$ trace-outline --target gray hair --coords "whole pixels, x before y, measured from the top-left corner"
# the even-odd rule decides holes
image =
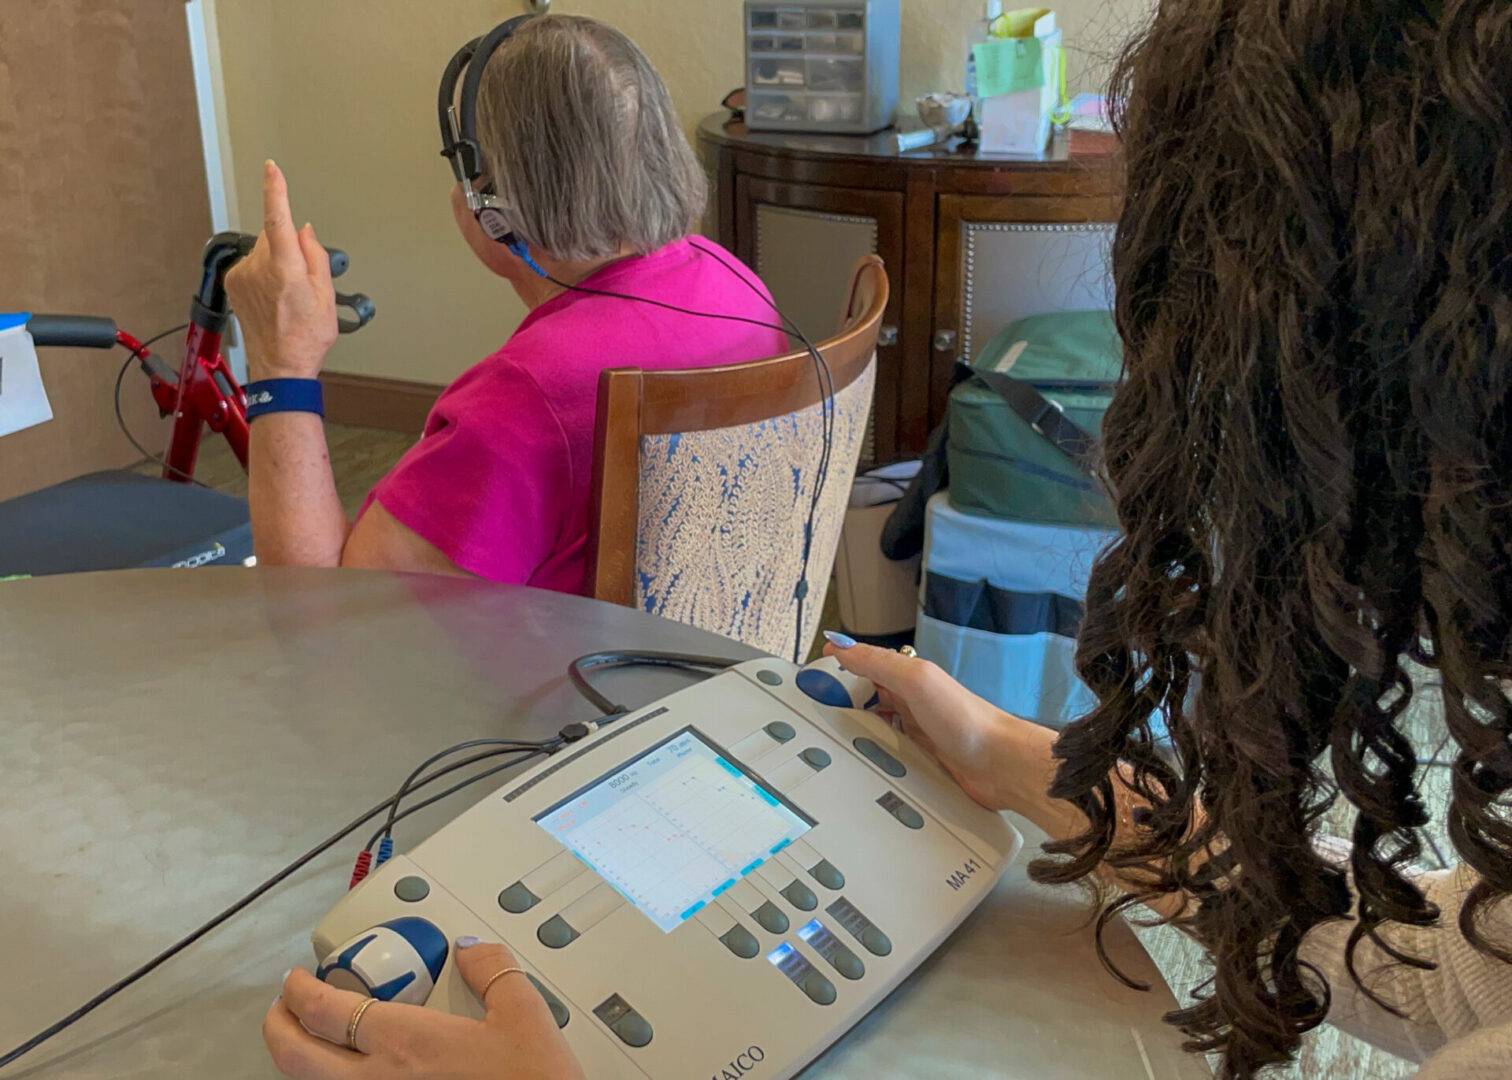
[[[707,182],[680,125],[665,85],[641,50],[619,31],[590,17],[542,16],[525,23],[491,58],[481,81],[478,100],[478,139],[490,177],[516,232],[530,244],[560,259],[599,259],[628,249],[645,254],[687,235],[702,215],[707,198]]]

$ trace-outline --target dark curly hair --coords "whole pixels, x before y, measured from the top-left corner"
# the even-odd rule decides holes
[[[1512,889],[1512,409],[1512,3],[1507,0],[1166,0],[1119,64],[1113,85],[1128,177],[1112,259],[1127,380],[1104,419],[1104,461],[1123,533],[1094,567],[1076,663],[1100,704],[1059,737],[1053,795],[1076,804],[1091,820],[1082,836],[1049,846],[1033,872],[1047,883],[1082,880],[1102,861],[1148,868],[1151,893],[1185,891],[1197,901],[1181,922],[1212,954],[1215,976],[1193,1004],[1170,1015],[1196,1050],[1221,1052],[1223,1077],[1247,1077],[1288,1058],[1328,1010],[1327,982],[1298,956],[1305,934],[1324,921],[1354,916],[1347,960],[1364,937],[1411,965],[1376,935],[1386,924],[1432,925],[1440,916],[1408,876],[1428,817],[1418,791],[1416,750],[1399,723],[1415,689],[1405,657],[1435,668],[1456,746],[1448,827],[1456,850],[1481,877],[1458,916],[1465,935],[1482,952],[1512,963],[1512,944],[1478,934],[1478,918]],[[1340,793],[1357,811],[1348,876],[1308,841]],[[1133,844],[1115,846],[1114,770],[1152,803]]]

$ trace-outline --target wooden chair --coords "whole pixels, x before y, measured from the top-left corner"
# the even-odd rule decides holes
[[[806,654],[824,604],[839,534],[867,424],[874,387],[876,339],[890,289],[881,259],[872,254],[857,261],[838,335],[817,345],[832,374],[835,409],[831,457],[817,512],[801,631],[797,626],[795,588],[803,572],[803,541],[822,444],[822,389],[808,350],[744,364],[675,371],[607,370],[600,375],[588,537],[588,587],[593,597],[644,610],[722,634],[774,654],[788,656]]]

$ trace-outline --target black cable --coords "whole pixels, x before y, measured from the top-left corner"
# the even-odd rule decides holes
[[[796,324],[767,296],[719,254],[690,240],[691,247],[712,258],[744,284],[776,314],[783,325],[731,314],[704,312],[649,298],[568,283],[542,272],[545,279],[560,288],[580,293],[643,303],[684,315],[743,323],[779,331],[799,340],[813,359],[820,392],[822,447],[804,531],[801,576],[795,589],[796,621],[794,644],[794,662],[802,664],[805,654],[803,635],[805,601],[809,590],[808,574],[818,510],[832,457],[835,419],[834,386],[832,372],[822,354]]]
[[[657,651],[604,651],[581,656],[571,662],[568,669],[569,680],[577,691],[607,718],[612,718],[628,713],[629,709],[610,700],[592,686],[586,674],[591,670],[635,665],[677,668],[687,670],[710,669],[717,672],[734,666],[739,662],[725,658]]]
[[[372,819],[387,810],[398,796],[392,796],[373,807],[269,878],[211,919],[93,997],[69,1014],[0,1057],[0,1068],[7,1066],[79,1020],[168,961],[241,911]],[[423,787],[444,776],[472,764],[471,759],[441,767],[412,785],[412,789]],[[448,796],[498,770],[489,770],[447,790]],[[504,768],[519,762],[509,762]]]
[[[149,347],[164,338],[187,329],[190,324],[186,323],[162,332],[143,342],[139,348],[132,350],[116,376],[114,390],[114,409],[118,426],[123,435],[143,457],[143,461],[153,461],[165,470],[174,473],[189,482],[208,489],[210,485],[205,485],[190,474],[167,463],[166,459],[147,450],[130,431],[123,414],[121,404],[121,389],[126,372],[134,361],[140,363],[147,355]]]
[[[463,742],[432,755],[415,768],[399,788],[390,804],[388,817],[384,825],[365,846],[365,850],[369,850],[385,835],[390,835],[394,824],[398,819],[397,811],[400,804],[416,784],[416,779],[425,768],[439,760],[454,753],[480,746],[489,746],[495,749],[454,764],[451,768],[460,768],[482,759],[509,752],[549,753],[563,745],[563,740],[558,739],[539,742],[486,738]]]
[[[524,753],[522,757],[509,761],[478,773],[441,792],[407,808],[393,819],[395,824],[407,817],[467,787],[499,772],[514,768],[531,760],[537,756],[546,754],[545,749],[531,751],[497,751],[493,753],[477,755],[458,765],[458,768],[485,759],[513,753]],[[390,830],[392,826],[387,826],[368,842],[368,851],[384,833]]]

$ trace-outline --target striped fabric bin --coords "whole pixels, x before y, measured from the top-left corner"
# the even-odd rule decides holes
[[[951,506],[946,491],[933,496],[927,507],[919,617],[915,645],[919,655],[938,664],[974,692],[1014,714],[1057,729],[1086,712],[1096,700],[1074,671],[1075,636],[1081,621],[1087,579],[1095,554],[1115,536],[1114,530],[1050,525],[965,514]]]

